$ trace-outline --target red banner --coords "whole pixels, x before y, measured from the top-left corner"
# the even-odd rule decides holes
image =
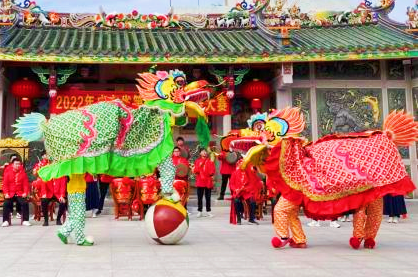
[[[208,115],[226,115],[230,114],[231,107],[230,105],[230,101],[226,95],[224,94],[220,94],[215,97],[201,104],[201,106],[205,108],[205,113]]]
[[[133,91],[86,91],[75,89],[70,89],[72,90],[59,91],[56,97],[51,98],[50,105],[50,113],[57,114],[62,113],[68,110],[72,110],[80,108],[84,106],[93,104],[102,101],[107,101],[115,99],[120,99],[127,105],[132,107],[136,107],[142,103],[141,99],[138,93]]]

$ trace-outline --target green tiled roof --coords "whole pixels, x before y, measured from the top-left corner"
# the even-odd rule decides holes
[[[281,48],[279,40],[273,38],[259,30],[248,29],[238,30],[181,30],[119,30],[63,28],[48,28],[14,28],[4,36],[0,44],[0,50],[6,52],[15,52],[20,49],[24,53],[32,53],[59,54],[81,56],[145,55],[174,56],[182,55],[197,56],[213,56],[260,55],[264,53],[272,54],[280,52]]]
[[[247,29],[134,29],[124,30],[80,28],[36,27],[13,27],[6,31],[0,33],[0,60],[39,62],[92,63],[167,63],[179,64],[188,63],[202,64],[213,63],[263,63],[348,60],[383,59],[409,58],[418,57],[418,41],[416,37],[385,23],[365,25],[303,28],[291,30],[289,38],[282,42],[282,37],[270,30],[265,30],[261,28]]]
[[[382,24],[368,24],[370,25],[348,26],[318,27],[297,29],[290,32],[291,36],[291,44],[287,46],[286,52],[303,52],[307,53],[312,52],[354,52],[377,51],[396,50],[408,48],[409,49],[416,49],[418,45],[418,41],[416,37],[406,33],[401,30],[391,26]]]

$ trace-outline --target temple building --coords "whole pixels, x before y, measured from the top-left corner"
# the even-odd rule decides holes
[[[255,111],[267,111],[271,108],[300,107],[308,124],[303,135],[312,140],[337,132],[359,132],[364,130],[381,128],[385,117],[390,111],[403,109],[418,116],[418,41],[415,35],[418,23],[418,7],[407,8],[407,24],[395,22],[388,17],[395,4],[395,0],[385,0],[375,7],[368,1],[362,1],[353,11],[306,13],[297,5],[285,1],[251,0],[239,2],[225,14],[142,14],[137,10],[127,13],[70,14],[45,11],[33,2],[18,4],[12,0],[2,0],[0,4],[0,104],[1,138],[13,137],[12,123],[23,113],[34,111],[48,115],[59,113],[103,100],[118,98],[130,105],[140,104],[141,100],[136,92],[135,82],[136,74],[142,71],[180,69],[186,73],[189,81],[206,79],[224,93],[202,103],[210,117],[210,124],[213,134],[224,134],[231,130],[246,127],[247,118]],[[418,183],[418,146],[400,149],[404,162],[414,181]],[[175,129],[175,135],[181,135],[193,146],[195,140],[192,121],[186,127]]]

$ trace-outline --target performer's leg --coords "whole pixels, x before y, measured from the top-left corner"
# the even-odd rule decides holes
[[[21,215],[22,217],[22,206],[19,202],[18,200],[16,203],[16,213]]]
[[[202,187],[197,187],[197,191],[198,203],[198,212],[202,212],[203,208],[203,202],[204,188]]]
[[[366,210],[367,214],[367,216],[365,228],[365,242],[364,244],[366,248],[374,248],[375,244],[375,239],[376,237],[381,224],[382,219],[383,207],[383,200],[384,199],[380,198],[372,202],[368,205]]]
[[[43,226],[47,226],[49,225],[48,222],[48,209],[49,199],[47,198],[42,198],[41,201],[42,212],[44,219],[44,221]]]
[[[58,210],[57,219],[56,221],[57,225],[62,225],[61,221],[61,217],[64,215],[66,208],[66,203],[64,202],[59,202],[59,206]]]
[[[13,208],[13,199],[9,198],[7,199],[5,199],[3,203],[3,222],[9,222],[10,220],[10,214]],[[9,226],[8,223],[4,225],[7,226]]]
[[[98,214],[100,214],[103,209],[105,198],[107,194],[109,187],[109,183],[104,183],[100,182],[100,200],[98,210]]]
[[[351,247],[355,249],[358,249],[365,235],[364,228],[365,230],[366,214],[366,207],[359,208],[361,209],[356,210],[353,216],[353,237],[351,237],[349,242]]]
[[[24,221],[28,222],[29,220],[29,209],[28,200],[27,202],[26,198],[21,197],[17,197],[16,199],[17,203],[19,203],[21,207],[21,211],[22,221]]]
[[[274,208],[274,227],[277,234],[281,239],[288,239],[289,237],[289,213],[291,210],[293,206],[293,204],[289,201],[282,197],[282,198],[279,199]]]
[[[251,223],[255,223],[259,224],[256,222],[255,221],[256,203],[254,199],[252,198],[251,198],[246,201],[249,208],[249,222]]]
[[[243,205],[241,199],[237,198],[236,198],[232,201],[234,201],[234,205],[236,213],[237,223],[239,225],[241,225],[241,219],[243,211],[244,210]]]
[[[77,192],[79,193],[76,193],[72,194],[72,204],[70,208],[72,216],[76,242],[78,245],[82,245],[85,241],[85,236],[84,232],[85,224],[85,213],[86,209],[85,198],[85,193]]]
[[[364,230],[366,219],[366,207],[362,207],[354,213],[353,220],[353,237],[355,237],[361,240],[364,238],[365,234]]]
[[[297,236],[296,240],[303,241],[303,237],[298,232],[295,220],[294,211],[299,209],[299,206],[294,204],[283,197],[281,197],[274,208],[274,228],[276,232],[279,237],[274,237],[271,241],[272,245],[276,248],[285,246],[289,241],[289,230],[290,218],[292,219],[295,229],[295,235]],[[303,235],[302,227],[300,229]]]
[[[296,205],[293,205],[289,212],[289,218],[290,228],[292,235],[292,240],[296,245],[291,244],[292,247],[298,247],[302,248],[306,247],[306,237],[303,230],[302,225],[300,221],[299,216],[300,207]]]
[[[207,188],[204,189],[205,198],[206,210],[209,214],[210,216],[211,208],[211,190],[213,189]]]
[[[73,206],[74,193],[68,193],[68,204],[69,212],[66,220],[64,224],[59,230],[58,233],[59,238],[63,241],[63,243],[67,244],[67,237],[70,235],[74,228],[75,220],[73,217],[74,216],[72,210],[75,209]]]
[[[160,177],[162,193],[166,194],[173,193],[173,184],[175,177],[175,167],[172,161],[172,156],[168,156],[158,167],[158,169],[160,173]]]
[[[226,174],[222,174],[222,178],[221,189],[220,194],[218,200],[223,200],[224,198],[225,193],[227,185],[230,175]]]

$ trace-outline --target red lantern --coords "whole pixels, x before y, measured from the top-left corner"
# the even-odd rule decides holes
[[[260,110],[262,107],[262,101],[260,99],[256,98],[254,98],[253,100],[252,98],[251,104],[251,108],[255,110]]]
[[[34,81],[26,79],[28,78],[24,78],[22,79],[17,81],[12,84],[11,88],[11,92],[14,96],[18,98],[22,98],[25,97],[30,99],[42,97],[42,89],[39,83],[38,83]]]
[[[253,98],[262,99],[267,98],[270,94],[270,85],[265,82],[255,79],[252,81],[248,82],[243,86],[241,90],[243,97],[247,98],[248,99],[255,99]]]

